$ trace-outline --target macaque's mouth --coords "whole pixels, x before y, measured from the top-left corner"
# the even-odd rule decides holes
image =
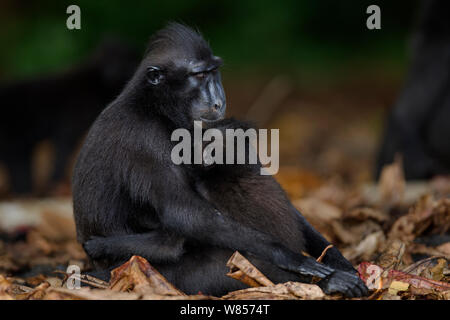
[[[207,123],[212,123],[222,120],[224,117],[224,115],[221,115],[221,116],[215,119],[209,119],[201,117],[199,117],[199,120]]]

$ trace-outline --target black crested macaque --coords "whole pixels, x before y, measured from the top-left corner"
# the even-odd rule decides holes
[[[222,129],[245,126],[237,121],[224,119],[226,104],[219,70],[222,60],[214,55],[205,40],[197,33],[183,25],[173,23],[152,37],[145,57],[135,74],[118,98],[103,111],[90,129],[75,166],[73,181],[74,212],[78,238],[99,273],[126,261],[133,255],[143,256],[177,287],[186,292],[220,295],[246,286],[226,276],[227,271],[226,262],[236,249],[244,254],[274,282],[297,281],[309,281],[313,275],[322,279],[318,283],[326,293],[340,292],[350,297],[367,295],[367,289],[349,262],[334,247],[327,252],[322,264],[315,260],[329,243],[315,230],[293,206],[273,177],[260,175],[259,165],[175,165],[171,159],[171,151],[175,143],[171,141],[171,133],[178,128],[193,130],[195,120],[200,120],[208,126]],[[312,257],[304,256],[301,251],[308,252]]]
[[[0,99],[2,108],[0,112],[0,162],[4,164],[8,172],[9,180],[9,192],[16,194],[28,194],[36,191],[32,183],[31,161],[34,148],[40,141],[49,140],[53,145],[55,150],[53,171],[46,186],[41,191],[44,195],[63,180],[69,180],[66,174],[66,170],[70,158],[93,122],[107,104],[117,97],[135,70],[139,62],[139,57],[135,50],[119,40],[109,38],[104,40],[86,60],[64,72],[42,76],[2,85],[0,89]]]
[[[436,175],[450,174],[450,30],[450,2],[445,0],[428,0],[422,2],[421,19],[413,35],[413,42],[411,67],[404,87],[395,105],[390,112],[387,122],[383,140],[378,156],[375,175],[378,179],[383,166],[394,161],[395,154],[401,154],[406,179],[429,179]]]

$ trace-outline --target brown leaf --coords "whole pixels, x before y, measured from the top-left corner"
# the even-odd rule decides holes
[[[379,187],[380,199],[383,206],[390,207],[398,205],[402,203],[404,196],[405,186],[405,182],[401,157],[397,156],[396,155],[394,163],[384,166],[381,172],[379,183]]]
[[[430,269],[430,273],[431,279],[436,280],[440,280],[444,278],[444,273],[443,275],[444,270],[448,265],[447,261],[448,260],[440,258],[442,259],[438,259],[438,263],[433,267]]]
[[[12,300],[13,298],[10,294],[12,290],[12,283],[2,275],[0,275],[0,300]]]
[[[424,195],[419,200],[409,211],[409,213],[399,218],[393,225],[389,233],[389,238],[396,238],[405,241],[413,241],[417,236],[421,235],[429,229],[431,234],[436,233],[444,233],[450,229],[450,201],[447,199],[443,199],[439,201],[435,201],[431,195]]]
[[[30,231],[27,235],[27,243],[31,246],[33,246],[41,250],[44,255],[48,255],[52,252],[54,248],[45,238],[41,236],[41,234],[35,231]]]
[[[46,210],[41,213],[41,223],[37,227],[37,229],[46,239],[54,241],[74,240],[76,235],[74,220],[70,217],[63,215],[58,212]]]
[[[139,256],[133,256],[129,261],[115,269],[111,273],[110,289],[114,291],[119,291],[123,292],[127,291],[131,291],[143,294],[152,294],[173,296],[184,295],[184,294],[167,281],[160,273],[149,264],[147,260]]]
[[[398,281],[392,281],[389,287],[389,294],[394,295],[395,295],[400,291],[404,291],[408,290],[409,286],[410,286],[409,283]]]
[[[450,255],[445,254],[445,253],[440,251],[435,248],[426,246],[422,244],[413,243],[409,245],[408,250],[411,253],[422,254],[434,256],[441,256],[450,259]]]
[[[349,260],[353,260],[357,258],[361,258],[363,260],[368,260],[378,249],[385,240],[384,232],[378,231],[367,236],[356,245],[342,250],[343,255]]]
[[[436,250],[447,256],[450,256],[450,242],[448,242],[443,244],[442,244],[436,247]]]
[[[313,300],[322,299],[326,296],[321,289],[317,285],[295,282],[287,282],[287,283],[264,287],[250,288],[231,292],[221,298],[229,300],[237,300],[244,299],[248,300],[271,299],[279,300],[296,299]]]
[[[46,295],[46,289],[50,287],[50,284],[47,282],[42,282],[41,284],[32,290],[32,291],[21,294],[15,296],[16,299],[21,300],[42,300]]]
[[[435,280],[441,280],[445,277],[444,272],[448,266],[448,262],[446,258],[440,257],[432,257],[423,259],[409,266],[401,271],[412,275],[416,275]]]
[[[120,292],[109,290],[91,289],[86,287],[82,287],[82,288],[74,290],[75,289],[59,288],[49,288],[47,293],[44,299],[47,300],[135,300],[139,299],[141,295],[136,293],[128,292]]]
[[[377,264],[385,270],[398,269],[401,265],[402,259],[405,252],[405,243],[399,240],[395,239],[389,241],[385,244],[385,248],[380,256],[377,260]]]
[[[342,210],[337,207],[317,198],[311,197],[309,198],[305,198],[293,201],[294,206],[299,209],[302,214],[323,236],[329,240],[333,240],[332,237],[334,237],[335,233],[333,229],[332,224],[342,218]]]
[[[240,281],[252,287],[269,286],[275,285],[267,278],[253,265],[244,257],[237,251],[229,259],[226,265],[230,268],[230,272],[226,275]]]
[[[372,219],[378,222],[384,222],[388,220],[389,218],[388,214],[382,211],[373,208],[367,207],[359,207],[353,209],[349,211],[344,214],[344,218],[348,219],[349,218],[355,219],[360,221],[364,221],[368,219]]]
[[[439,260],[443,258],[434,256],[432,257],[426,258],[418,261],[410,265],[409,265],[402,270],[403,272],[414,275],[421,275],[423,274],[425,270],[430,269],[439,264]]]
[[[362,241],[367,235],[375,233],[382,230],[379,224],[371,220],[367,220],[363,222],[355,224],[356,223],[348,223],[344,221],[339,221],[335,220],[337,221],[332,221],[331,226],[338,240],[345,244],[356,245]]]

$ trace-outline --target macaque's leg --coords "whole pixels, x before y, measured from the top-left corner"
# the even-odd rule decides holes
[[[180,258],[184,251],[184,239],[179,237],[174,236],[160,230],[156,230],[146,233],[140,234],[120,235],[108,237],[95,237],[83,243],[83,246],[89,257],[93,260],[105,259],[111,261],[125,261],[135,254],[143,257],[151,263],[170,262],[175,262]]]

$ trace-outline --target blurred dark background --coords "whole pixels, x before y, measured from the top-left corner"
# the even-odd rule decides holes
[[[114,35],[123,39],[142,53],[150,35],[169,21],[173,20],[197,27],[210,41],[215,51],[225,58],[227,65],[226,71],[251,70],[279,72],[283,70],[298,76],[307,72],[324,74],[336,77],[336,71],[349,66],[384,67],[392,72],[401,71],[405,61],[405,40],[413,19],[417,1],[400,2],[384,1],[361,1],[356,2],[327,0],[315,1],[289,1],[276,2],[270,1],[216,2],[200,0],[186,1],[97,1],[13,1],[3,0],[0,5],[2,48],[0,55],[0,72],[4,79],[23,77],[59,70],[70,65],[88,55],[104,37]],[[366,8],[371,4],[378,4],[382,10],[382,30],[371,31],[366,28]],[[67,18],[66,9],[70,4],[77,4],[82,10],[82,30],[71,31],[64,27]]]
[[[59,122],[67,123],[81,121],[88,127],[92,119],[78,119],[75,115],[82,112],[82,90],[89,90],[86,105],[96,104],[94,115],[117,95],[133,67],[133,53],[139,58],[143,53],[150,35],[169,21],[182,22],[199,29],[209,41],[215,53],[224,59],[223,77],[230,115],[249,118],[267,128],[280,128],[280,180],[293,177],[314,185],[314,181],[337,176],[351,183],[370,181],[373,177],[373,164],[386,111],[392,106],[404,80],[408,64],[409,35],[418,13],[417,1],[265,1],[259,0],[218,2],[201,0],[187,1],[35,1],[1,0],[0,5],[0,83],[5,86],[23,81],[32,81],[38,93],[49,90],[62,99],[52,103],[59,111],[45,117],[32,116],[32,122],[41,122],[37,127],[26,121],[27,111],[19,105],[14,106],[21,112],[12,115],[4,110],[9,107],[2,103],[3,121],[11,123],[6,117],[21,118],[10,131],[0,133],[7,139],[15,139],[17,127],[21,127],[20,139],[31,139],[21,135],[28,130],[33,137],[39,137],[35,133]],[[54,145],[62,131],[58,128],[38,139],[44,141],[32,146],[32,160],[33,190],[39,189],[44,193],[69,193],[70,168],[75,150],[65,163],[64,178],[60,175],[57,182],[48,187],[59,151]],[[111,89],[105,90],[105,96],[92,98],[102,80],[97,79],[91,83],[81,76],[74,76],[81,69],[89,75],[99,65],[108,71],[127,59],[129,65]],[[368,30],[366,26],[366,7],[375,3],[381,7],[381,30]],[[81,30],[67,30],[66,25],[66,7],[76,3],[81,9]],[[71,78],[67,86],[82,82],[86,83],[86,88],[78,88],[71,94],[50,84]],[[33,113],[46,109],[46,102],[33,99],[32,105]],[[76,131],[77,143],[81,142],[84,125],[66,131]],[[120,50],[101,45],[107,41],[119,41]],[[119,51],[127,51],[127,58],[108,60]],[[71,120],[64,116],[67,108],[72,108],[75,116]],[[8,190],[8,178],[3,178],[0,189]],[[66,103],[79,98],[80,109]],[[53,77],[44,90],[44,84],[49,75]],[[12,99],[23,94],[15,89]],[[3,166],[3,177],[8,176],[7,171]]]

